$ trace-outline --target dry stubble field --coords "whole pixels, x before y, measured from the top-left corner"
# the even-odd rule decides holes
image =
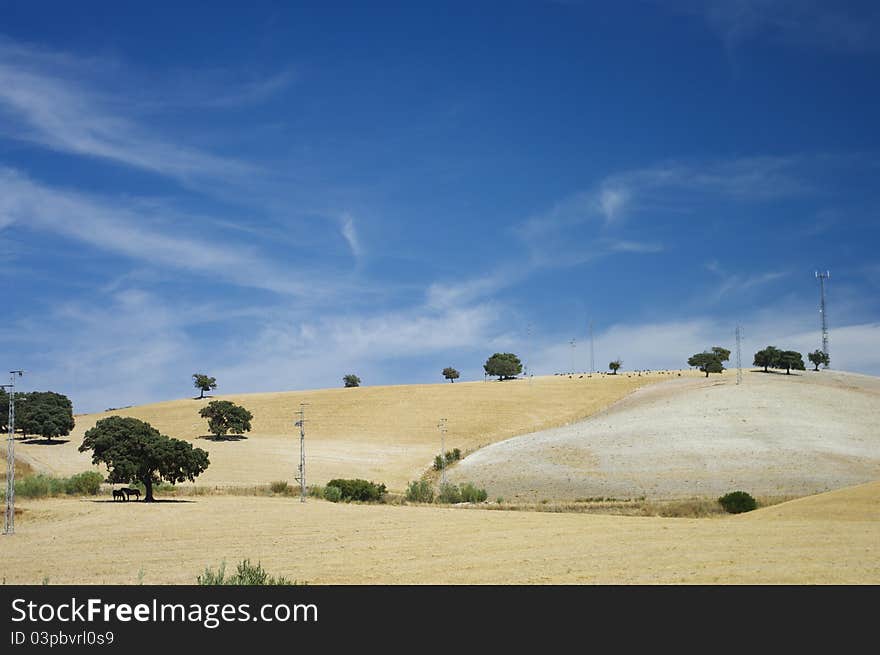
[[[2,542],[6,583],[98,583],[137,584],[141,570],[143,583],[191,584],[205,567],[249,557],[273,573],[314,584],[483,583],[735,583],[838,583],[843,584],[880,583],[880,483],[871,483],[766,508],[747,514],[710,519],[681,519],[490,511],[431,507],[334,504],[310,499],[305,505],[289,498],[210,496],[183,502],[149,504],[57,499],[25,502],[17,535]]]

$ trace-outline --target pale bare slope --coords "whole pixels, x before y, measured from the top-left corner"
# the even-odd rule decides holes
[[[398,506],[337,505],[314,499],[303,505],[291,498],[206,496],[187,503],[124,503],[60,499],[25,502],[15,537],[2,540],[5,582],[38,584],[47,576],[50,583],[137,583],[140,570],[145,583],[192,583],[206,565],[216,566],[222,559],[233,565],[242,557],[260,561],[271,572],[311,583],[606,583],[760,583],[841,584],[880,583],[880,482],[795,501],[749,514],[713,519],[667,519]]]
[[[601,410],[643,385],[679,376],[675,373],[667,374],[573,377],[549,376],[523,380],[327,389],[313,391],[214,396],[244,405],[254,414],[253,429],[244,440],[215,442],[201,437],[207,434],[207,424],[197,413],[209,400],[184,399],[115,411],[111,414],[141,418],[169,436],[187,439],[209,452],[211,466],[198,480],[199,485],[251,485],[292,478],[299,462],[298,430],[293,424],[300,402],[307,402],[308,483],[323,483],[334,477],[360,477],[386,483],[391,490],[401,490],[428,469],[441,443],[436,425],[441,417],[448,418],[447,450],[457,447],[466,452],[518,434],[573,422]],[[53,445],[19,443],[17,453],[38,470],[67,475],[90,468],[90,455],[76,452],[85,431],[110,413],[76,416],[76,428],[68,443]],[[682,377],[699,375],[686,370]]]
[[[880,479],[880,378],[829,371],[792,375],[746,372],[743,384],[738,386],[733,372],[701,379],[677,379],[664,384],[643,388],[605,412],[569,426],[515,437],[480,450],[449,471],[452,481],[472,480],[486,487],[491,495],[525,500],[586,498],[596,496],[666,498],[719,495],[739,488],[763,496],[809,494]]]

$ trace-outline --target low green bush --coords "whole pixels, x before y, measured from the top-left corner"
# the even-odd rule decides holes
[[[295,585],[299,583],[280,576],[276,577],[270,576],[262,567],[260,563],[253,565],[248,558],[238,563],[236,573],[226,576],[226,562],[222,562],[217,571],[207,567],[203,574],[197,577],[197,584],[203,586],[229,585],[244,586],[280,586]]]
[[[105,478],[99,473],[95,471],[87,471],[72,476],[67,480],[65,492],[69,495],[97,495]]]
[[[387,490],[385,484],[378,484],[362,479],[333,479],[327,483],[327,487],[337,487],[341,493],[341,499],[345,501],[376,502],[381,502]]]
[[[453,462],[461,459],[461,450],[458,448],[454,448],[453,450],[449,451],[442,455],[439,454],[435,456],[433,466],[434,470],[440,470],[447,467]]]
[[[25,477],[15,481],[15,490],[16,496],[24,498],[40,498],[63,495],[97,495],[100,490],[100,486],[103,481],[103,476],[95,471],[87,471],[68,478],[62,478],[39,474]]]
[[[488,496],[485,489],[478,488],[474,485],[470,483],[463,483],[460,488],[460,491],[462,502],[478,503],[486,501]]]
[[[331,502],[339,502],[342,498],[342,492],[340,488],[333,485],[329,485],[324,487],[323,494],[323,498]]]
[[[457,485],[448,483],[440,485],[439,493],[437,499],[439,503],[449,504],[453,504],[462,502],[461,493]]]
[[[736,514],[751,511],[757,508],[757,502],[751,495],[743,491],[734,491],[723,496],[718,499],[719,503],[726,512]]]
[[[432,486],[427,480],[411,481],[406,489],[406,500],[412,502],[418,502],[429,503],[433,502],[434,496],[434,491]]]

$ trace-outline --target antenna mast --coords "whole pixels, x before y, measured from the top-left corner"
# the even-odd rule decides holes
[[[829,356],[828,340],[828,332],[826,312],[825,291],[825,280],[830,279],[830,270],[824,272],[816,271],[815,276],[819,281],[820,293],[820,307],[819,309],[821,322],[822,342],[822,352]],[[828,364],[824,364],[823,368],[828,368]]]
[[[4,535],[14,535],[14,522],[15,488],[14,484],[15,468],[14,435],[15,410],[14,403],[16,375],[20,377],[24,374],[22,370],[12,370],[10,374],[10,384],[1,386],[9,389],[8,433],[7,446],[7,473],[6,480],[7,484],[5,500],[5,510]]]

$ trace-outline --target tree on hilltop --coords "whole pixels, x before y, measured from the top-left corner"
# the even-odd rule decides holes
[[[616,375],[618,370],[621,368],[623,362],[619,358],[609,363],[609,368],[612,372],[613,375]]]
[[[768,372],[768,367],[776,367],[781,351],[773,346],[767,346],[767,347],[755,353],[754,357],[753,366],[764,366],[764,372]]]
[[[830,364],[830,356],[823,351],[817,349],[817,350],[808,354],[809,361],[815,366],[814,370],[818,372],[820,364],[827,368]]]
[[[343,377],[344,386],[347,388],[360,387],[361,379],[357,375],[353,374],[348,374]]]
[[[720,362],[729,361],[731,351],[722,347],[714,346],[711,350],[712,353],[717,356]]]
[[[205,374],[197,373],[192,376],[194,383],[194,387],[201,390],[199,398],[204,398],[204,393],[216,389],[217,386],[216,379]]]
[[[80,452],[92,450],[92,464],[105,464],[109,472],[107,480],[112,483],[129,483],[142,482],[145,488],[144,502],[154,502],[153,485],[163,480],[173,484],[187,480],[192,481],[209,466],[208,453],[186,441],[162,435],[148,423],[131,417],[111,416],[97,422],[95,426],[86,432],[79,448]]]
[[[692,355],[687,361],[688,365],[694,367],[698,367],[700,371],[705,373],[708,379],[709,373],[721,373],[724,369],[721,357],[713,348],[713,352],[703,352]]]
[[[229,401],[223,400],[213,400],[200,410],[200,416],[208,419],[208,425],[210,432],[219,438],[230,432],[234,434],[241,434],[251,430],[251,421],[253,417],[250,411]]]
[[[790,376],[790,371],[793,367],[796,370],[805,370],[805,367],[801,353],[796,351],[782,351],[777,360],[777,368],[786,368],[786,374]]]
[[[443,369],[442,373],[445,379],[447,379],[452,383],[454,383],[454,380],[459,378],[460,376],[459,372],[455,368],[451,367],[447,367]]]
[[[522,372],[522,365],[520,360],[514,353],[495,353],[484,363],[484,370],[489,375],[498,376],[499,381],[513,378]]]

